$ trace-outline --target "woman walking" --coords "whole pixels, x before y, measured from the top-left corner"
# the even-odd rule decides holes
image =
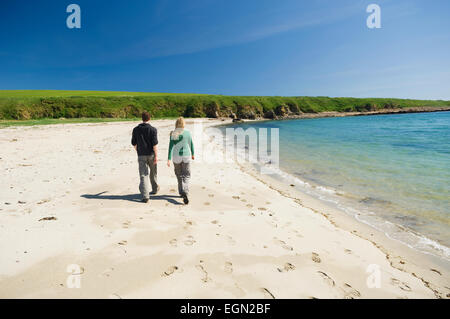
[[[178,192],[183,198],[183,202],[188,205],[189,201],[188,196],[189,191],[190,169],[190,159],[194,160],[194,148],[191,135],[189,131],[184,129],[185,125],[184,117],[179,117],[176,121],[175,130],[170,133],[170,138],[168,154],[168,160],[167,164],[170,168],[170,162],[173,156],[174,169],[178,182]]]

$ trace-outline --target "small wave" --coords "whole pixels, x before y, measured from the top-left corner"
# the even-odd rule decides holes
[[[354,215],[357,220],[385,234],[387,238],[394,240],[403,244],[414,250],[427,254],[437,256],[450,261],[450,249],[447,247],[435,241],[413,231],[400,225],[392,223],[379,217],[375,214],[369,215],[362,215],[358,214]]]
[[[419,245],[423,247],[431,247],[431,248],[439,251],[445,256],[448,258],[450,257],[450,248],[440,244],[435,241],[423,236],[420,236],[419,239],[418,245]]]
[[[301,188],[301,191],[322,201],[330,203],[342,211],[352,216],[357,220],[385,234],[387,238],[398,241],[415,250],[450,260],[450,248],[447,247],[435,241],[413,231],[401,225],[395,224],[383,219],[375,213],[371,211],[362,211],[342,203],[336,195],[340,196],[342,194],[333,189],[322,186],[313,185],[276,167],[270,167],[271,171],[281,179],[287,182],[295,185]],[[387,206],[392,202],[369,197],[359,201],[363,204],[381,204]]]
[[[336,194],[336,191],[332,189],[321,186],[316,186],[315,188],[321,191],[331,194]]]

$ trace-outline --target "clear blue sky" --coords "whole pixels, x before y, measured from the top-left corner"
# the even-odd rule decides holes
[[[64,1],[32,0],[0,0],[0,89],[118,90],[123,91],[178,92],[244,95],[283,95],[385,97],[450,99],[450,1],[446,0],[281,0],[182,0],[139,0],[127,1],[75,0]],[[82,28],[78,30],[66,28],[66,7],[71,3],[79,4],[82,11]],[[382,29],[368,29],[366,25],[366,6],[375,2],[381,6]]]

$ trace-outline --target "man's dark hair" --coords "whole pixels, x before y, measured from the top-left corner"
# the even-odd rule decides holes
[[[150,120],[150,114],[146,111],[145,110],[142,114],[142,118],[143,122],[146,122]]]

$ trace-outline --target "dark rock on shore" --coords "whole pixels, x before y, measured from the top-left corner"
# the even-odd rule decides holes
[[[285,116],[289,113],[289,108],[288,108],[284,105],[280,105],[275,108],[275,114],[278,116],[284,117]]]
[[[220,108],[219,104],[216,102],[210,102],[205,108],[205,113],[208,118],[219,118],[220,116],[219,114]]]
[[[276,117],[276,116],[273,110],[270,110],[264,113],[264,118],[271,119],[275,119]]]
[[[239,105],[237,108],[237,115],[239,118],[246,119],[251,119],[253,120],[257,118],[257,114],[258,110],[248,105]]]
[[[291,103],[289,103],[287,104],[290,112],[294,114],[301,114],[302,112],[299,107],[295,104]]]

